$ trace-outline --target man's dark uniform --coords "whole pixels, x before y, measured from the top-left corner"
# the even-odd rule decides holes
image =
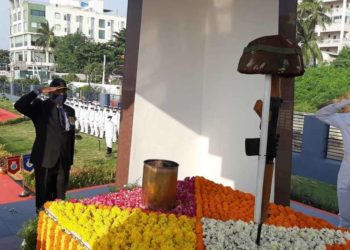
[[[55,198],[64,199],[69,177],[70,168],[73,163],[75,130],[74,124],[75,112],[73,108],[63,104],[63,108],[65,112],[69,126],[69,131],[61,124],[59,111],[56,104],[49,99],[43,101],[37,97],[37,93],[32,91],[19,99],[14,105],[15,109],[31,119],[35,127],[36,137],[32,149],[30,161],[34,166],[35,173],[36,203],[36,208],[40,209],[46,201],[57,199]]]

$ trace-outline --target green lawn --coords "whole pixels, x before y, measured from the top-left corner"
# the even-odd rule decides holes
[[[336,186],[332,185],[312,179],[307,178],[293,175],[291,181],[291,199],[301,202],[305,204],[309,205],[334,213],[338,213],[338,204],[337,199]]]
[[[112,156],[105,156],[106,148],[105,139],[99,139],[95,137],[81,133],[77,133],[78,137],[75,142],[75,150],[74,163],[72,167],[70,183],[70,187],[74,188],[109,183],[114,181],[116,161],[116,153],[117,147],[115,143],[113,146]],[[4,145],[4,149],[13,155],[30,153],[35,136],[34,126],[30,120],[26,120],[15,124],[0,125],[0,144]],[[7,109],[13,112],[12,105],[9,101],[0,101],[0,108]],[[28,177],[28,183],[33,183],[33,177]]]
[[[115,165],[115,157],[106,157],[105,154],[106,145],[104,139],[98,139],[95,137],[80,133],[79,134],[83,138],[76,141],[74,166],[93,166],[102,165],[110,167]],[[34,126],[30,120],[13,125],[0,126],[0,144],[4,144],[7,151],[15,155],[18,154],[23,154],[30,153],[32,145],[34,140],[35,135]],[[100,143],[100,151],[99,148],[99,141]]]

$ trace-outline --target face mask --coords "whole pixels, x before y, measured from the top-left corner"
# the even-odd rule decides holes
[[[65,94],[56,95],[58,94],[52,94],[51,93],[50,98],[54,103],[59,105],[63,105],[63,104],[66,100],[67,99],[67,95]]]

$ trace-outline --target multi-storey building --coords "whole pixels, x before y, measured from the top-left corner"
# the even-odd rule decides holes
[[[321,27],[316,27],[316,33],[317,31],[319,41],[318,44],[320,48],[324,53],[324,59],[327,61],[332,60],[332,57],[338,55],[341,50],[344,46],[350,46],[350,8],[348,0],[322,0],[324,6],[328,6],[330,8],[330,12],[328,14],[331,18],[332,22],[328,26],[327,24],[325,29]]]
[[[54,32],[55,36],[64,36],[79,31],[96,42],[107,42],[113,38],[113,34],[121,29],[126,27],[126,18],[118,16],[110,11],[103,8],[104,0],[52,0],[48,3],[44,3],[31,0],[9,0],[10,4],[10,50],[11,66],[12,70],[48,69],[51,70],[54,66],[54,60],[52,52],[50,49],[46,51],[36,45],[36,41],[38,37],[37,31],[43,22],[48,22],[50,27],[54,27]]]

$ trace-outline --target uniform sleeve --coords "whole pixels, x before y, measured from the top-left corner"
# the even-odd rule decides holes
[[[345,120],[344,118],[346,114],[337,113],[339,110],[350,104],[350,99],[345,99],[347,100],[341,101],[341,102],[328,105],[322,108],[315,113],[315,116],[322,121],[330,125],[335,127],[340,128],[345,125]]]
[[[36,100],[37,94],[37,93],[33,91],[29,93],[25,95],[24,95],[19,99],[18,99],[14,105],[15,109],[28,117],[33,118],[37,110],[36,107],[40,101],[41,100]]]

